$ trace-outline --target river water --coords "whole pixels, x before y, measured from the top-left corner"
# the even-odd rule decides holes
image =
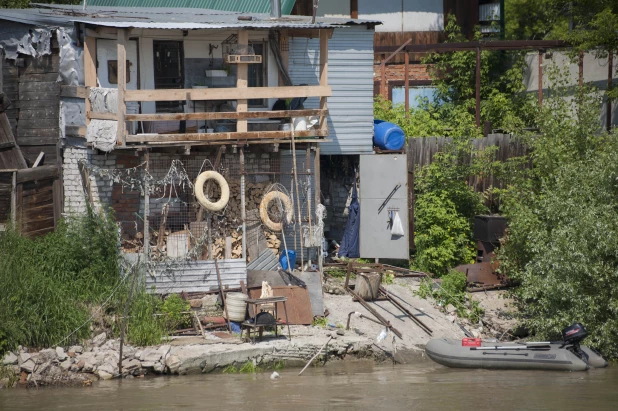
[[[282,370],[280,379],[270,380],[270,371],[253,375],[239,374],[219,374],[106,381],[98,382],[89,387],[1,390],[0,395],[0,410],[124,410],[249,410],[290,411],[313,410],[580,410],[618,410],[618,367],[580,372],[458,370],[427,363],[416,365],[376,365],[372,362],[346,361],[308,369],[299,378],[297,369]]]

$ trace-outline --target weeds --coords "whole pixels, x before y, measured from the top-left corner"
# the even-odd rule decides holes
[[[118,227],[111,212],[97,212],[89,207],[84,215],[71,217],[69,221],[60,220],[54,232],[35,239],[26,238],[13,231],[0,232],[0,328],[0,355],[21,345],[31,347],[49,347],[61,343],[70,344],[89,337],[90,327],[88,323],[92,309],[106,303],[104,314],[122,314],[130,285],[121,275],[121,260],[118,235]],[[163,328],[153,315],[157,308],[156,299],[142,290],[134,295],[130,310],[130,320],[128,326],[128,337],[130,342],[140,344],[160,340]]]
[[[15,371],[12,366],[4,365],[0,365],[0,380],[7,379],[6,387],[13,387],[13,386],[19,379],[19,375]]]
[[[222,372],[226,374],[232,374],[237,373],[239,372],[237,368],[233,365],[235,364],[231,364],[224,368]]]
[[[247,374],[251,374],[255,373],[260,370],[259,369],[252,360],[247,360],[241,367],[238,371],[238,372]]]
[[[312,324],[313,327],[319,327],[326,328],[328,325],[328,321],[326,317],[314,317]]]

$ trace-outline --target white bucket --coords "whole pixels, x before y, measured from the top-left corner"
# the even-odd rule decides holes
[[[233,321],[241,322],[245,320],[246,304],[245,300],[247,300],[248,296],[242,293],[227,293],[226,296],[227,312],[230,320]]]
[[[297,117],[293,118],[293,126],[295,131],[306,131],[307,129],[307,122],[306,117]]]

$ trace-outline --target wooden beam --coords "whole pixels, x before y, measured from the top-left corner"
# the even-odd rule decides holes
[[[190,89],[170,89],[148,90],[125,90],[125,101],[164,101],[193,100],[228,100],[251,99],[285,98],[308,97],[327,97],[332,95],[332,91],[330,86],[289,86],[285,87],[253,87],[244,89],[230,88]]]
[[[350,8],[351,12],[350,17],[353,19],[358,19],[358,0],[350,0]]]
[[[266,144],[270,145],[274,144],[281,145],[291,144],[290,139],[271,139],[265,138],[252,140],[242,139],[226,140],[204,141],[175,141],[153,142],[143,143],[136,145],[128,145],[125,147],[118,147],[115,149],[140,150],[147,148],[166,148],[178,150],[180,148],[185,149],[189,147],[212,146],[231,145],[235,144],[240,146],[247,145]],[[310,137],[310,138],[296,140],[300,143],[307,143],[311,142],[318,143],[333,143],[332,139]]]
[[[241,132],[217,133],[197,133],[175,134],[147,134],[131,135],[127,136],[126,143],[171,142],[176,142],[180,141],[184,142],[197,141],[237,140],[272,139],[287,139],[292,137],[291,131],[286,131],[280,130],[277,131]],[[305,131],[295,131],[294,133],[296,138],[309,137],[319,137],[328,134],[321,130],[309,130]]]
[[[237,69],[237,89],[246,89],[248,86],[248,64],[238,64]],[[238,47],[241,48],[248,46],[248,30],[239,30],[238,35]],[[248,108],[248,99],[238,99],[236,109],[237,113],[247,112]],[[247,132],[247,121],[243,119],[239,119],[237,122],[237,132]]]
[[[125,29],[118,29],[117,48],[117,62],[118,60],[117,71],[118,102],[117,119],[118,123],[117,128],[117,144],[124,146],[126,145],[126,126],[125,122],[126,108],[125,98],[126,84],[126,46],[127,38]]]
[[[328,110],[312,109],[307,110],[262,111],[232,112],[212,112],[190,113],[171,113],[149,114],[127,114],[125,118],[128,121],[171,121],[194,120],[209,120],[232,119],[280,118],[307,116],[322,116],[328,114]],[[111,119],[115,120],[117,118],[107,118],[108,113],[91,113],[95,115],[90,118]],[[115,116],[115,114],[110,115]]]
[[[87,195],[90,206],[94,206],[94,202],[93,195],[91,187],[91,182],[89,176],[89,172],[84,163],[79,163],[78,168],[81,178],[83,191],[85,195]]]
[[[89,94],[89,87],[65,85],[61,85],[60,90],[60,97],[80,98],[87,99]]]
[[[39,166],[43,162],[45,155],[45,153],[44,152],[40,152],[40,153],[35,161],[35,162],[32,167],[33,168],[35,168]]]
[[[404,89],[405,93],[405,112],[406,112],[405,116],[409,118],[409,111],[410,107],[409,94],[409,53],[406,52],[404,56],[405,60],[405,68],[404,79],[405,85]]]
[[[542,67],[543,61],[543,57],[544,51],[540,50],[539,49],[538,56],[538,103],[539,107],[541,107],[543,102],[543,71]]]
[[[16,171],[12,172],[11,193],[11,206],[10,216],[11,222],[14,229],[16,227],[17,217],[17,188]],[[0,69],[1,71],[1,66]]]
[[[320,77],[319,79],[321,87],[328,87],[328,31],[324,30],[320,30]],[[323,130],[328,129],[327,116],[320,116],[319,129]],[[327,110],[327,96],[321,96],[320,101],[320,110]]]
[[[114,120],[114,121],[118,120],[118,117],[116,113],[107,113],[91,112],[87,114],[87,119],[110,120]],[[126,115],[125,118],[126,120]]]
[[[97,87],[96,59],[96,39],[92,37],[85,37],[84,46],[84,79],[85,87]],[[85,98],[86,120],[86,125],[88,125],[90,120],[88,115],[91,111],[91,107],[89,98]]]
[[[477,47],[476,52],[476,79],[475,83],[476,99],[475,115],[476,123],[476,127],[480,129],[480,99],[481,77],[480,71],[481,59],[481,51],[480,47]]]
[[[58,166],[54,165],[50,165],[46,166],[40,166],[36,168],[25,169],[17,171],[17,176],[16,181],[18,184],[20,183],[51,178],[57,178],[59,174]]]

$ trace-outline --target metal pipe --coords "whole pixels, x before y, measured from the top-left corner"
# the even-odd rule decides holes
[[[607,91],[608,93],[612,90],[613,86],[613,51],[610,50],[608,57],[608,82]],[[612,102],[608,97],[607,101],[606,122],[606,128],[608,132],[611,132],[612,124]]]
[[[476,47],[476,80],[475,84],[476,100],[475,114],[476,122],[476,127],[480,129],[480,103],[481,97],[480,99],[481,79],[480,69],[481,61],[481,51],[480,47]]]
[[[281,9],[281,0],[271,0],[271,12],[270,14],[271,18],[281,18],[282,14]]]
[[[543,55],[544,51],[543,50],[539,50],[538,55],[538,103],[539,107],[541,107],[543,102],[543,72],[542,68],[543,60]]]
[[[377,324],[382,325],[380,322],[372,318],[365,316],[364,314],[353,311],[348,314],[348,318],[346,327],[346,331],[350,329],[350,323],[352,314],[358,314],[359,318],[363,318],[373,322]]]

